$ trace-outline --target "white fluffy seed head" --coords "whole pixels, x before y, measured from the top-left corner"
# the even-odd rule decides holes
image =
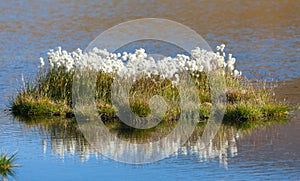
[[[240,76],[241,72],[237,70],[234,70],[234,65],[236,61],[232,56],[232,54],[228,54],[228,59],[225,63],[225,51],[224,53],[225,44],[216,47],[219,52],[213,52],[204,50],[197,47],[191,51],[191,56],[180,54],[173,58],[169,57],[166,57],[160,60],[156,60],[152,57],[148,57],[145,49],[138,49],[131,53],[124,52],[120,53],[111,53],[104,49],[103,50],[95,48],[90,52],[84,54],[80,48],[73,52],[68,52],[59,47],[55,50],[49,50],[47,59],[51,69],[62,67],[69,72],[74,70],[75,68],[80,69],[86,69],[96,71],[101,71],[105,73],[114,73],[120,77],[125,78],[130,78],[136,80],[142,76],[146,76],[150,78],[154,75],[159,75],[161,79],[169,79],[175,81],[171,84],[175,85],[179,80],[179,74],[185,71],[191,72],[198,72],[209,71],[217,69],[227,70],[234,76]],[[40,59],[41,65],[45,65],[44,59]],[[199,77],[198,73],[194,76]]]

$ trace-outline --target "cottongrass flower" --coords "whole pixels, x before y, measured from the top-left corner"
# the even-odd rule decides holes
[[[40,68],[43,68],[45,64],[44,60],[41,56],[40,58]]]
[[[166,79],[171,80],[173,85],[177,85],[179,82],[178,74],[185,72],[189,72],[194,76],[199,77],[198,73],[221,69],[228,72],[234,77],[239,77],[243,74],[239,71],[234,69],[234,65],[236,61],[232,54],[228,54],[227,61],[225,61],[226,55],[224,51],[226,45],[222,44],[216,47],[217,52],[207,51],[197,47],[191,51],[191,57],[181,54],[179,54],[174,57],[166,57],[159,60],[154,60],[154,58],[148,55],[144,49],[138,49],[131,53],[124,52],[122,53],[111,53],[104,49],[95,48],[91,51],[87,53],[83,53],[82,50],[78,49],[72,52],[68,52],[59,47],[55,50],[49,50],[47,59],[51,69],[63,69],[67,72],[72,72],[76,69],[83,70],[89,70],[117,75],[119,78],[137,80],[143,77],[152,78],[155,76],[159,75],[160,79]],[[43,58],[41,58],[41,67],[44,67],[45,63]]]

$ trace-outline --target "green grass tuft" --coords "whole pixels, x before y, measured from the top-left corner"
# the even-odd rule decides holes
[[[60,69],[51,70],[45,71],[40,71],[35,82],[27,83],[10,105],[13,115],[20,117],[33,117],[43,116],[50,117],[54,116],[65,117],[72,117],[74,114],[72,108],[72,87],[74,79],[74,73]],[[284,119],[288,116],[289,108],[286,104],[276,103],[271,95],[273,90],[270,85],[268,85],[264,82],[253,83],[245,78],[234,78],[228,74],[224,75],[227,89],[226,96],[227,100],[226,105],[226,111],[224,117],[224,124],[229,124],[246,125],[250,123],[262,123],[266,120]],[[129,92],[129,103],[131,108],[134,113],[140,116],[148,116],[151,112],[149,100],[154,95],[163,96],[168,105],[166,114],[162,116],[165,121],[169,122],[176,121],[180,115],[180,98],[178,89],[172,85],[171,81],[167,80],[160,80],[158,76],[153,75],[152,78],[143,77],[134,83]],[[89,72],[82,72],[87,75],[96,76],[96,87],[95,98],[98,111],[102,119],[108,121],[117,119],[115,108],[112,105],[111,94],[113,78],[111,74],[106,74],[102,72],[95,73]],[[207,120],[210,115],[211,104],[210,83],[204,72],[193,72],[198,77],[192,76],[196,86],[191,91],[197,91],[198,98],[203,103],[199,106],[201,122]]]
[[[3,180],[7,179],[8,176],[15,176],[15,171],[14,173],[13,168],[20,166],[18,165],[17,165],[13,162],[15,162],[17,158],[16,155],[17,157],[17,152],[15,152],[10,156],[6,153],[1,153],[0,158],[0,175],[2,176]]]

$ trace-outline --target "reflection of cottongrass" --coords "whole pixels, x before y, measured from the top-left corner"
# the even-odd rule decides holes
[[[130,163],[141,163],[141,160],[154,154],[168,154],[170,150],[179,149],[171,155],[171,157],[184,156],[194,156],[198,162],[206,162],[218,160],[222,166],[227,166],[227,158],[236,156],[238,151],[237,148],[238,133],[236,129],[232,127],[222,126],[214,139],[210,140],[210,144],[206,147],[203,148],[203,143],[201,139],[201,133],[203,130],[203,126],[197,126],[193,135],[186,143],[182,143],[183,146],[177,145],[177,140],[164,142],[166,144],[155,145],[151,137],[144,138],[147,144],[147,148],[145,149],[138,146],[140,143],[136,137],[130,138],[125,138],[128,142],[128,144],[121,144],[115,140],[114,134],[108,135],[104,138],[102,134],[93,134],[93,143],[89,144],[84,140],[82,136],[74,134],[77,131],[70,132],[69,129],[73,130],[72,125],[69,126],[64,129],[58,128],[61,132],[52,132],[51,125],[41,127],[42,131],[49,130],[51,135],[50,139],[51,151],[53,154],[57,155],[63,159],[66,157],[74,156],[78,156],[82,162],[89,160],[93,155],[97,158],[106,159],[99,153],[106,153],[104,154],[114,158],[127,158]],[[44,144],[44,152],[47,152],[47,139]],[[66,135],[63,137],[60,135]]]
[[[136,144],[135,138],[131,138],[130,144],[118,144],[112,134],[107,138],[105,143],[101,142],[104,138],[100,137],[95,137],[95,143],[100,143],[104,145],[100,147],[102,150],[97,149],[89,144],[84,144],[75,137],[73,136],[62,138],[51,137],[51,147],[52,153],[58,155],[62,158],[78,155],[82,162],[89,160],[93,155],[97,158],[106,159],[99,153],[105,153],[111,157],[116,158],[128,158],[127,162],[134,163],[134,159],[138,164],[142,161],[144,157],[147,157],[155,152],[157,154],[166,154],[166,147],[170,150],[177,149],[179,150],[170,157],[187,156],[193,156],[200,162],[219,161],[221,165],[226,167],[228,158],[236,156],[238,153],[237,147],[238,133],[235,128],[222,126],[214,139],[212,139],[207,147],[203,148],[203,143],[200,138],[201,134],[197,130],[189,140],[179,148],[175,141],[168,141],[158,147],[154,147],[152,143],[151,138],[147,138],[147,149],[142,149]],[[201,132],[202,128],[197,129]]]
[[[204,123],[200,123],[195,129],[192,135],[187,142],[182,142],[180,146],[177,144],[177,140],[167,140],[164,144],[158,145],[153,144],[157,141],[157,135],[160,139],[163,137],[162,132],[168,132],[169,126],[165,127],[166,125],[151,131],[150,134],[131,132],[130,130],[118,129],[118,124],[114,123],[108,123],[104,125],[112,132],[104,139],[102,133],[94,134],[92,142],[87,142],[81,131],[73,121],[62,119],[46,120],[24,120],[26,124],[30,128],[36,128],[45,137],[50,139],[43,139],[43,149],[46,154],[48,150],[53,154],[58,155],[61,159],[79,156],[80,161],[84,162],[93,157],[103,159],[107,158],[100,153],[105,153],[111,157],[116,158],[128,158],[128,162],[134,163],[134,159],[137,163],[141,163],[141,160],[154,154],[165,154],[169,151],[165,149],[173,150],[179,150],[175,152],[169,157],[187,156],[196,158],[197,161],[202,162],[219,161],[221,165],[226,167],[228,158],[236,156],[238,151],[237,149],[238,131],[235,127],[225,126],[221,126],[218,132],[214,138],[210,140],[210,144],[203,148],[203,141],[201,138],[205,125]],[[95,126],[92,124],[86,131],[86,133],[95,133]],[[120,144],[115,138],[116,134],[122,140],[129,142],[126,144]],[[138,146],[138,144],[146,143],[147,147],[146,149]],[[243,137],[244,131],[241,134]]]
[[[238,154],[237,143],[237,142],[239,138],[239,133],[236,128],[227,126],[221,126],[220,129],[214,138],[210,140],[209,144],[207,146],[203,148],[203,142],[201,142],[201,137],[198,135],[202,135],[197,131],[197,127],[194,136],[192,136],[188,142],[182,147],[181,153],[187,155],[198,155],[198,160],[201,162],[208,162],[212,160],[213,161],[217,159],[223,166],[227,166],[227,158],[236,156]],[[193,142],[193,139],[197,140]]]

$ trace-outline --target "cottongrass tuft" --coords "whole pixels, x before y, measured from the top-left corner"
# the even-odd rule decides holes
[[[38,116],[42,115],[51,116],[64,116],[69,117],[73,115],[72,108],[72,88],[74,81],[75,72],[83,74],[87,77],[88,75],[95,76],[96,80],[96,91],[95,95],[96,105],[100,114],[109,120],[116,117],[111,98],[112,82],[117,78],[124,81],[133,80],[134,83],[131,88],[129,94],[130,106],[134,112],[140,116],[147,116],[150,112],[150,108],[149,101],[153,95],[161,95],[169,106],[164,116],[164,120],[175,120],[180,114],[180,98],[177,86],[180,80],[180,74],[187,72],[191,75],[196,86],[191,91],[196,91],[202,104],[199,105],[200,115],[201,119],[207,119],[210,112],[211,106],[206,106],[211,104],[210,86],[211,87],[207,72],[217,72],[225,79],[227,90],[226,94],[227,100],[227,106],[225,114],[225,122],[239,122],[269,119],[276,117],[286,116],[288,111],[286,105],[275,102],[272,96],[272,89],[268,89],[264,83],[257,85],[253,85],[251,81],[242,76],[242,72],[235,68],[236,59],[231,53],[225,53],[225,44],[216,47],[217,52],[207,51],[197,47],[190,52],[190,56],[179,54],[174,57],[166,57],[160,60],[156,60],[152,57],[148,55],[144,49],[138,49],[132,53],[111,53],[106,50],[95,48],[90,52],[84,53],[79,49],[72,52],[68,52],[59,47],[55,50],[51,50],[47,53],[48,57],[40,59],[40,66],[36,81],[26,85],[13,101],[11,105],[13,114],[17,116]]]

